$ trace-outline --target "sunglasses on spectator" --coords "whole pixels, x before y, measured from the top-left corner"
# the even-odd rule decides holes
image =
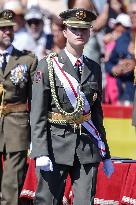
[[[41,22],[41,20],[36,19],[32,19],[27,21],[28,25],[35,24],[35,25],[39,25]]]

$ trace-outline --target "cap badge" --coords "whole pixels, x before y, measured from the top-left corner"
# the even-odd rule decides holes
[[[82,11],[77,11],[76,13],[76,17],[80,20],[82,20],[86,18],[86,12],[81,10]]]
[[[9,11],[4,11],[2,14],[3,18],[7,20],[14,18],[13,17],[13,13]]]

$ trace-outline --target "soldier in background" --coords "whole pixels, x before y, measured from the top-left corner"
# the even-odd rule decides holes
[[[15,14],[12,10],[4,10],[0,12],[0,165],[1,163],[0,170],[0,185],[2,196],[0,202],[1,205],[19,205],[23,204],[19,198],[20,193],[22,188],[25,177],[26,166],[27,158],[27,151],[29,147],[30,141],[30,126],[29,117],[31,98],[31,92],[33,76],[37,65],[37,59],[34,54],[27,51],[20,51],[14,48],[12,44],[14,38],[14,34],[13,27],[15,24],[14,20]],[[4,168],[2,165],[2,156],[4,163]]]
[[[14,28],[14,35],[13,46],[19,50],[27,50],[33,52],[35,52],[36,45],[35,42],[31,36],[27,31],[25,27],[25,22],[24,17],[26,9],[25,11],[25,9],[19,0],[9,0],[4,2],[3,7],[4,11],[6,9],[12,10],[16,15],[15,16],[15,21],[16,25],[12,28]]]
[[[58,54],[52,53],[40,61],[35,74],[33,86],[32,97],[31,125],[32,147],[32,157],[36,160],[36,164],[38,183],[34,204],[37,205],[60,205],[63,197],[66,179],[69,173],[71,178],[74,195],[74,200],[73,205],[93,205],[95,193],[97,172],[100,161],[103,160],[103,168],[106,175],[110,177],[114,170],[110,155],[109,148],[107,143],[105,130],[103,124],[103,116],[101,104],[102,88],[102,76],[100,66],[96,63],[83,55],[83,49],[90,36],[90,28],[92,24],[92,21],[96,19],[96,15],[91,11],[81,8],[70,9],[61,13],[60,16],[62,19],[65,26],[63,32],[66,39],[66,47]]]

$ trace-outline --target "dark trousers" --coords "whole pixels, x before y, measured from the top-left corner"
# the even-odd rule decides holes
[[[3,154],[4,164],[4,168],[3,170],[1,166],[0,169],[1,182],[0,180],[2,197],[1,199],[1,203],[0,205],[22,205],[21,200],[19,197],[25,179],[26,169],[27,155],[27,151],[23,151],[10,153],[6,153],[6,151],[5,151],[2,153],[0,153],[0,160],[2,155]]]
[[[66,179],[69,173],[72,181],[72,187],[74,194],[74,200],[73,205],[93,205],[94,203],[94,199],[96,188],[96,181],[98,169],[98,163],[96,164],[89,164],[81,165],[77,158],[72,166],[53,164],[53,172],[46,172],[42,171],[39,169],[37,169],[38,185],[34,202],[34,205],[60,205],[62,201],[63,197]]]

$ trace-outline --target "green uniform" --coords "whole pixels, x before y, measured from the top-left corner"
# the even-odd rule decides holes
[[[0,131],[0,156],[4,156],[4,170],[0,169],[1,175],[1,190],[2,194],[1,205],[18,205],[18,199],[23,183],[25,175],[26,162],[27,156],[27,151],[29,147],[30,139],[30,129],[29,114],[31,98],[31,93],[33,77],[37,64],[37,59],[34,54],[27,51],[20,51],[14,48],[13,48],[12,52],[4,72],[0,68]]]
[[[36,196],[35,205],[59,205],[62,199],[66,177],[69,172],[71,175],[74,192],[74,204],[88,204],[88,195],[84,194],[82,199],[82,192],[88,193],[87,188],[89,192],[92,201],[95,193],[95,188],[97,168],[101,158],[98,150],[87,130],[83,126],[81,136],[78,128],[74,133],[74,127],[68,123],[64,125],[60,124],[50,123],[48,119],[49,112],[53,112],[58,113],[59,111],[56,106],[52,96],[49,78],[47,61],[46,58],[39,62],[33,86],[31,122],[32,133],[32,157],[35,158],[41,156],[49,156],[49,157],[53,163],[53,172],[46,172],[37,170],[38,182],[38,186]],[[103,124],[103,116],[101,104],[102,86],[102,78],[100,66],[96,63],[88,58],[84,57],[84,66],[81,78],[81,89],[84,93],[89,103],[91,110],[92,121],[101,135],[101,137],[105,144],[106,148],[106,153],[105,159],[110,158],[109,148],[107,144],[105,130]],[[54,72],[54,78],[56,94],[62,109],[69,113],[73,112],[73,108],[60,81]],[[63,65],[62,69],[79,81],[79,79],[74,69],[72,64],[64,50],[62,50],[58,56],[58,61]],[[94,101],[94,97],[97,92],[97,97]],[[79,175],[79,168],[81,172]],[[81,186],[76,186],[80,184]]]

